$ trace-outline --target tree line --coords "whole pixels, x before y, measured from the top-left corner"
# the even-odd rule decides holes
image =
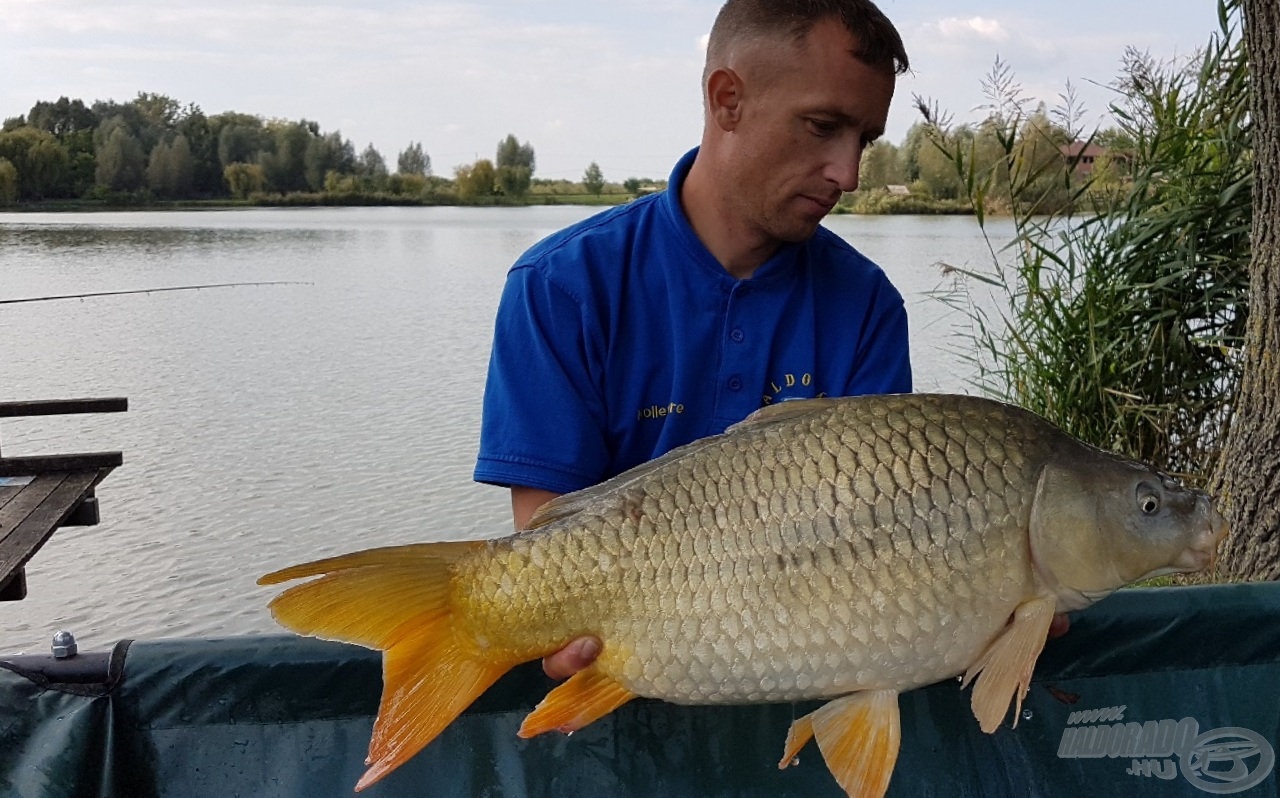
[[[452,179],[434,176],[430,157],[421,142],[410,142],[398,155],[393,172],[382,154],[371,144],[360,151],[339,132],[325,132],[316,121],[272,119],[236,112],[207,115],[196,104],[186,104],[161,94],[141,93],[130,102],[96,101],[89,105],[66,97],[36,103],[27,114],[6,119],[0,129],[0,204],[57,200],[91,200],[116,204],[143,203],[153,200],[242,200],[274,203],[289,198],[299,201],[476,202],[520,201],[532,191],[553,194],[624,192],[625,186],[609,186],[594,162],[585,170],[583,183],[562,185],[536,180],[534,147],[510,134],[498,144],[494,158],[456,167]]]
[[[663,181],[634,177],[610,184],[596,162],[588,164],[579,182],[538,180],[534,147],[511,134],[497,144],[494,157],[454,167],[452,177],[435,176],[430,156],[421,142],[410,142],[397,156],[394,170],[372,144],[360,151],[339,132],[325,132],[316,121],[273,119],[235,112],[207,115],[198,107],[160,94],[142,93],[129,102],[72,100],[38,101],[27,114],[6,119],[0,129],[0,204],[54,200],[85,200],[121,204],[181,200],[237,200],[264,203],[492,203],[534,201],[620,201],[663,186]],[[865,152],[859,191],[845,198],[840,210],[859,212],[971,212],[968,191],[933,137],[935,126],[922,122],[912,127],[900,145],[882,142]],[[1041,107],[1017,133],[1020,158],[1040,165],[1064,159],[1058,148],[1072,143],[1068,126],[1055,122]],[[964,129],[977,161],[996,161],[1004,149],[995,118]],[[1124,161],[1105,161],[1096,165],[1091,183],[1102,187],[1123,178]],[[1124,153],[1133,148],[1121,131],[1103,131],[1096,140],[1111,152]],[[1072,195],[1064,185],[1056,201],[1059,206]]]

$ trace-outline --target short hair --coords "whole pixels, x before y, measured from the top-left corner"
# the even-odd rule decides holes
[[[735,42],[752,38],[779,38],[789,34],[797,42],[801,41],[819,21],[834,17],[838,18],[855,39],[858,49],[852,54],[864,63],[891,68],[896,76],[909,71],[909,61],[899,33],[893,24],[871,0],[727,0],[717,16],[710,34],[707,50],[707,68],[723,59],[723,51]]]

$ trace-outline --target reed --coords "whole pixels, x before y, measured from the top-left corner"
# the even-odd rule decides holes
[[[937,145],[958,171],[985,232],[986,211],[993,206],[1006,208],[1014,217],[1016,234],[1006,245],[990,242],[991,268],[950,268],[956,283],[938,296],[966,313],[970,323],[962,355],[973,362],[981,390],[1036,411],[1084,440],[1157,465],[1194,482],[1205,482],[1224,439],[1238,382],[1247,311],[1252,171],[1252,127],[1240,0],[1220,0],[1220,28],[1203,51],[1184,63],[1160,62],[1134,50],[1127,52],[1111,110],[1133,147],[1090,179],[1080,180],[1069,159],[1032,159],[1030,137],[1042,136],[1055,147],[1062,130],[1028,123],[1033,117],[1007,69],[998,63],[986,85],[993,109],[987,123],[998,146],[996,159],[981,160],[976,137],[956,128],[920,100]],[[1068,131],[1077,115],[1069,91],[1056,117]]]

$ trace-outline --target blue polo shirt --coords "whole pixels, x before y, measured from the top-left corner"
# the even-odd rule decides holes
[[[475,480],[504,486],[517,485],[564,493],[589,486],[696,439],[720,432],[762,406],[794,398],[911,391],[907,320],[902,298],[880,268],[824,227],[804,243],[784,246],[747,280],[733,278],[699,240],[681,208],[680,188],[697,152],[693,150],[676,165],[667,190],[609,210],[562,230],[532,247],[511,267],[499,306],[486,388]]]

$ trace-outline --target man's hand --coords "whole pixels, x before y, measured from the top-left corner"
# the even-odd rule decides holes
[[[1048,633],[1048,639],[1053,639],[1066,634],[1070,626],[1070,621],[1068,615],[1064,613],[1055,614],[1051,622]]]
[[[602,648],[601,642],[596,637],[582,637],[574,640],[558,651],[544,658],[543,663],[544,672],[550,677],[558,680],[566,678],[589,666],[599,654]]]

